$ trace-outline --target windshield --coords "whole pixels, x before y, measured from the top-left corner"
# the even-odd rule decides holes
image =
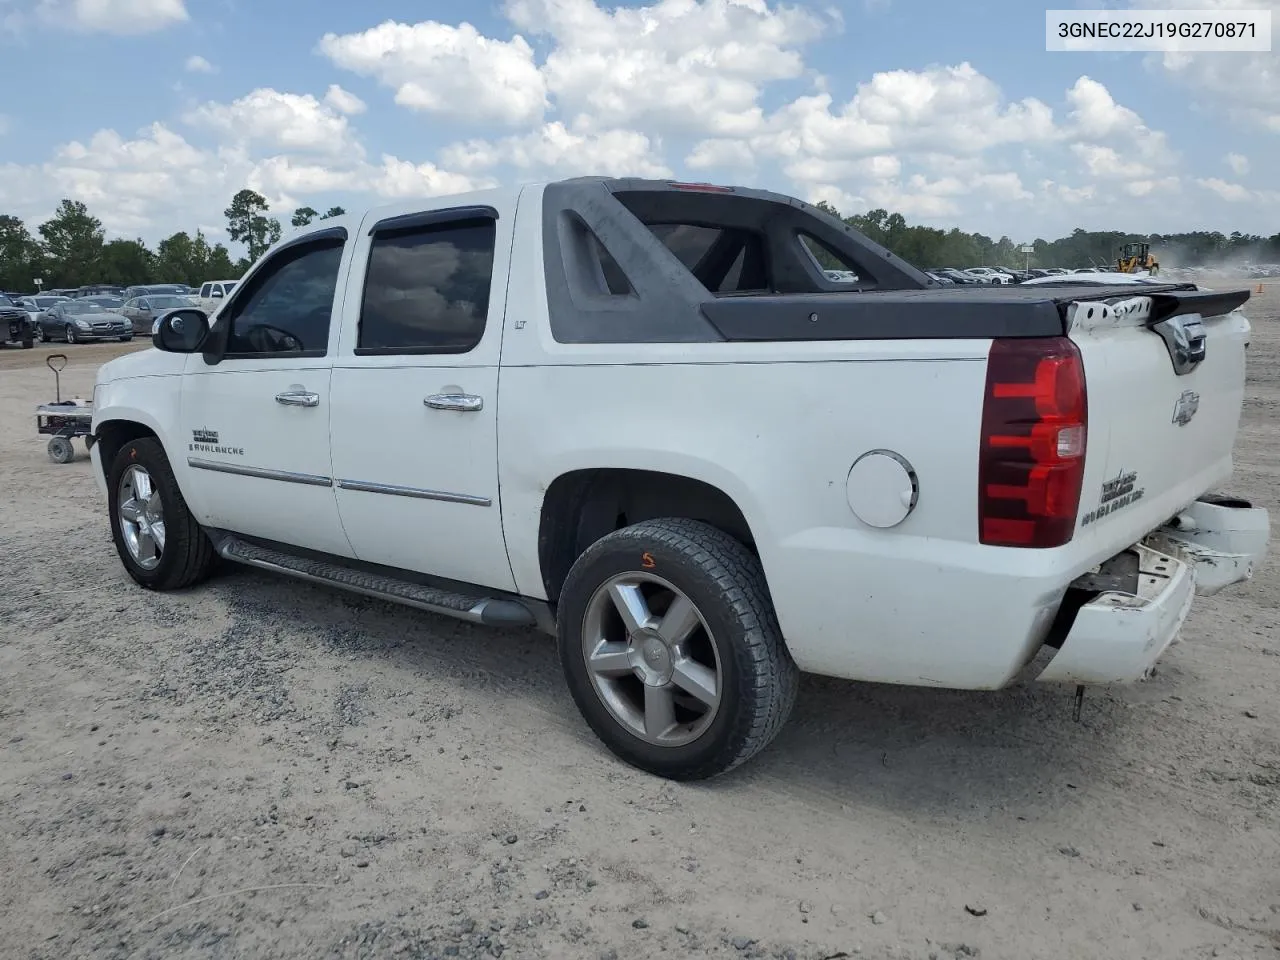
[[[226,282],[223,284],[224,294],[230,294],[237,284],[234,282]]]
[[[69,313],[76,314],[102,313],[107,311],[102,306],[93,302],[80,301],[72,303],[67,309]]]
[[[12,307],[16,305],[12,301],[6,296],[0,294],[0,307]]]
[[[89,298],[86,302],[97,304],[107,308],[121,307],[124,301],[118,298],[105,296],[99,297]]]
[[[160,308],[173,308],[189,306],[193,305],[191,301],[185,297],[179,296],[152,296],[147,299],[153,309]]]
[[[68,298],[56,297],[39,297],[34,299],[38,308],[46,309],[66,300]]]

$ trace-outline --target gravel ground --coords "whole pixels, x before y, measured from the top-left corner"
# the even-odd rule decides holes
[[[1280,943],[1280,588],[1274,559],[1249,584],[1198,604],[1179,642],[1145,685],[1091,693],[1076,725],[1069,691],[1020,686],[994,693],[943,692],[805,679],[794,719],[769,751],[736,773],[704,785],[668,785],[621,766],[592,738],[563,689],[551,642],[533,632],[495,632],[240,569],[185,594],[151,595],[131,585],[115,556],[87,457],[61,467],[47,460],[30,411],[53,394],[42,351],[0,351],[0,482],[8,504],[0,539],[5,579],[0,611],[0,955],[27,958],[625,958],[644,957],[1095,958],[1275,956]],[[1280,284],[1254,300],[1250,382],[1233,489],[1275,511],[1280,490]],[[72,346],[63,391],[89,393],[96,364],[125,346]]]

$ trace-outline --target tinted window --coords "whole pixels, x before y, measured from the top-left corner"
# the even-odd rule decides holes
[[[0,295],[0,307],[12,307],[16,305],[6,296]]]
[[[202,285],[199,296],[203,298],[208,298],[210,295],[211,284],[207,283]]]
[[[361,314],[358,352],[462,353],[473,349],[483,336],[487,316],[494,255],[496,227],[492,220],[472,220],[435,226],[415,227],[375,234],[371,249]]]
[[[755,232],[685,223],[651,223],[648,227],[709,291],[721,293],[757,291],[770,289],[762,238]]]
[[[343,241],[335,239],[286,249],[265,264],[248,283],[229,311],[230,328],[226,350],[228,355],[290,353],[323,356],[326,351]]]

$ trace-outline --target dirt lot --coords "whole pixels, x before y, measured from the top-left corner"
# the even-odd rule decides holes
[[[8,504],[0,534],[0,863],[0,955],[37,958],[689,957],[1093,958],[1274,957],[1280,944],[1280,565],[1272,559],[1251,584],[1200,603],[1154,679],[1137,687],[1090,694],[1080,724],[1072,724],[1070,691],[1022,686],[993,694],[936,692],[806,679],[795,718],[772,749],[739,772],[706,785],[666,785],[619,765],[595,742],[564,692],[551,642],[533,633],[489,631],[242,569],[184,595],[148,595],[132,585],[116,559],[86,457],[62,467],[47,461],[30,409],[53,394],[42,351],[0,352],[0,484]],[[1280,284],[1254,303],[1249,392],[1233,489],[1275,511],[1280,491]],[[63,387],[89,395],[96,364],[126,347],[73,346]]]

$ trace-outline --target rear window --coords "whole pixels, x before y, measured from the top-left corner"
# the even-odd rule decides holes
[[[723,293],[760,292],[771,288],[764,251],[763,237],[753,231],[688,223],[648,223],[648,227],[709,291]]]

